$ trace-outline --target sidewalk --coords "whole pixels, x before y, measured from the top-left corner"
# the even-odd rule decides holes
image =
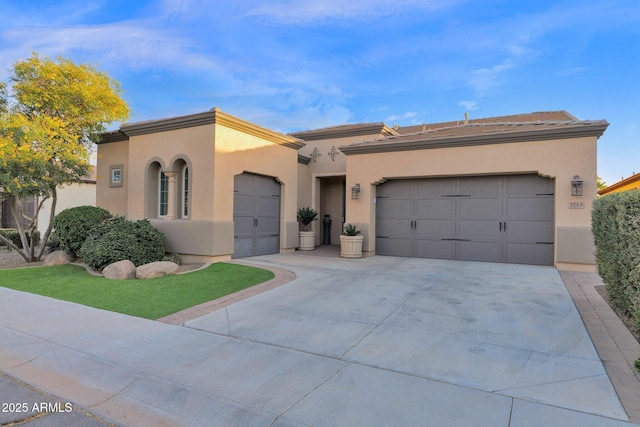
[[[630,420],[636,424],[640,424],[640,374],[634,367],[634,361],[640,357],[640,345],[597,291],[594,286],[605,285],[596,273],[586,273],[561,271],[560,274],[580,314],[608,375]]]

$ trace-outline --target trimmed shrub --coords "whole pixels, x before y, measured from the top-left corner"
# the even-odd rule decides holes
[[[137,266],[163,259],[165,253],[164,244],[164,235],[154,228],[148,220],[129,221],[122,217],[116,215],[104,223],[96,226],[92,229],[78,253],[79,257],[94,270],[99,270],[114,262],[128,259]]]
[[[106,210],[98,207],[90,206],[81,206],[66,209],[59,213],[54,220],[52,238],[56,241],[59,248],[65,251],[74,257],[78,256],[78,252],[87,238],[91,230],[96,226],[105,222],[113,216]]]
[[[633,190],[610,194],[595,200],[593,204],[592,219],[592,226],[596,248],[596,259],[599,273],[607,287],[607,291],[614,305],[626,314],[631,316],[640,326],[640,190]]]
[[[22,243],[18,229],[4,228],[6,229],[0,229],[0,233],[9,240],[13,242],[18,248],[22,249]],[[37,245],[40,241],[40,232],[37,230],[35,230],[33,236],[33,240],[35,241],[31,243]],[[0,242],[0,246],[7,246],[2,242]],[[27,240],[29,237],[27,234]]]

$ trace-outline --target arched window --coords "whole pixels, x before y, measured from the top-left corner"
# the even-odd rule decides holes
[[[180,202],[181,210],[181,218],[188,218],[189,212],[189,169],[187,164],[184,164],[181,171],[181,204]]]
[[[169,181],[168,176],[164,172],[160,171],[159,173],[158,186],[158,217],[166,216],[168,212]]]

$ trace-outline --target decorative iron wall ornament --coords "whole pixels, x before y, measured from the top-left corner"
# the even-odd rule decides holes
[[[339,154],[340,154],[340,151],[334,146],[332,146],[331,151],[328,153],[331,157],[332,161],[335,161],[335,157]]]
[[[321,156],[321,154],[318,149],[319,148],[315,147],[314,148],[311,154],[310,153],[310,158],[314,161],[312,162],[317,162],[317,158]]]

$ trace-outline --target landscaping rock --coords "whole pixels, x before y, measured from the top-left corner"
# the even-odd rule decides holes
[[[46,257],[44,261],[44,266],[62,265],[71,263],[75,258],[63,250],[59,250],[53,252]]]
[[[136,268],[134,264],[129,260],[123,260],[110,264],[103,269],[103,276],[108,279],[126,280],[127,279],[135,279],[137,274]]]
[[[136,272],[136,277],[140,279],[146,279],[176,274],[179,270],[179,266],[175,263],[168,261],[157,261],[137,267]]]

